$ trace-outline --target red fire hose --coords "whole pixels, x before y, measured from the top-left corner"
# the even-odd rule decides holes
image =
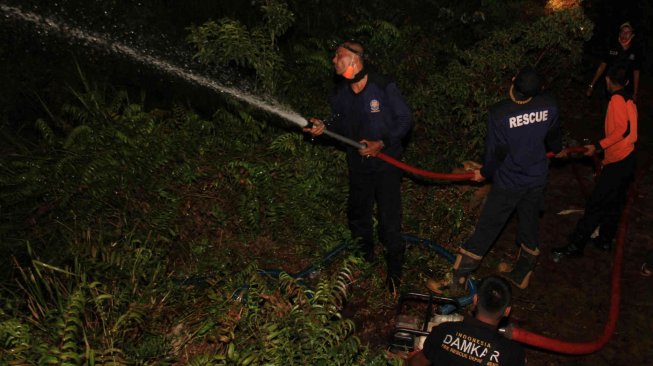
[[[447,180],[452,181],[463,181],[470,180],[474,177],[474,173],[438,173],[425,170],[418,168],[402,162],[388,155],[383,153],[378,153],[376,157],[394,166],[412,174],[428,178],[435,179]]]
[[[611,292],[609,316],[603,332],[596,340],[587,342],[570,342],[551,338],[541,335],[510,325],[501,331],[509,338],[521,343],[564,354],[587,354],[595,352],[601,348],[608,342],[615,330],[617,322],[620,304],[621,286],[620,282],[622,269],[624,245],[628,226],[628,212],[638,184],[644,170],[642,170],[629,191],[627,200],[622,213],[616,238],[616,246],[614,254],[611,282]],[[417,168],[395,159],[383,153],[379,153],[376,157],[403,170],[416,175],[434,179],[457,181],[470,180],[474,177],[473,173],[464,173],[460,174],[450,173],[436,173]],[[335,134],[329,131],[324,131],[329,135],[358,148],[364,148],[364,145]],[[587,150],[583,147],[569,147],[565,149],[567,153],[583,153]],[[546,156],[550,158],[555,155],[549,151]]]
[[[597,351],[607,343],[616,329],[620,304],[621,288],[620,282],[622,269],[624,245],[628,228],[628,212],[638,184],[642,174],[639,174],[636,181],[631,188],[620,221],[616,239],[616,246],[614,254],[611,282],[611,289],[610,308],[608,320],[601,335],[596,340],[587,342],[570,342],[551,338],[510,325],[504,331],[507,337],[521,343],[564,354],[588,354]],[[417,168],[397,160],[380,152],[376,157],[410,173],[429,178],[456,181],[469,180],[473,178],[473,173],[456,174],[452,173],[436,173]],[[571,147],[564,149],[569,153],[583,153],[587,150],[583,147]],[[549,151],[546,156],[550,158],[555,155]]]
[[[622,213],[616,238],[616,246],[613,258],[613,263],[611,282],[611,291],[609,315],[602,334],[595,340],[586,342],[572,342],[559,340],[536,334],[514,326],[508,326],[505,330],[505,336],[516,341],[521,343],[556,352],[576,355],[593,353],[601,348],[608,342],[615,330],[618,318],[621,290],[621,277],[623,258],[624,245],[628,228],[628,212],[632,203],[632,199],[637,190],[637,186],[643,175],[644,169],[642,169],[638,175],[636,180],[629,190],[628,197]]]
[[[474,173],[438,173],[425,170],[418,168],[402,162],[384,153],[379,153],[376,157],[394,166],[412,174],[428,178],[453,181],[461,181],[470,180],[474,177]],[[587,149],[583,147],[569,147],[564,149],[568,153],[584,153]],[[547,157],[551,158],[555,155],[551,152],[547,153]]]
[[[418,168],[402,162],[384,153],[378,153],[376,157],[394,166],[412,174],[428,178],[434,179],[454,181],[460,181],[471,180],[474,176],[473,172],[467,173],[438,173],[425,170]],[[323,133],[332,138],[358,149],[364,149],[366,145],[343,136],[326,129],[324,129]],[[584,153],[587,149],[581,146],[582,147],[570,147],[563,149],[568,153]],[[549,158],[554,157],[553,153],[549,152],[545,155]],[[306,127],[307,123],[301,126]]]

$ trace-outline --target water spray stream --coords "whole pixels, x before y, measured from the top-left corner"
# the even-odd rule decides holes
[[[150,66],[171,75],[179,77],[187,81],[210,89],[219,93],[223,93],[260,109],[278,116],[301,127],[305,127],[309,125],[308,121],[300,115],[279,106],[267,103],[259,98],[239,90],[222,85],[214,80],[188,71],[163,60],[143,53],[122,43],[109,40],[99,34],[77,28],[31,12],[24,11],[18,8],[0,4],[0,11],[6,14],[5,18],[31,22],[37,27],[46,31],[57,32],[61,35],[88,45],[95,45],[127,57],[133,60]],[[384,153],[379,153],[376,157],[411,173],[433,179],[454,180],[468,180],[474,177],[472,173],[457,174],[435,173],[413,167],[403,163]],[[363,149],[365,145],[325,129],[324,134],[356,149]]]
[[[192,73],[161,59],[144,54],[131,47],[121,43],[111,41],[96,33],[87,31],[58,22],[31,12],[25,12],[18,8],[0,4],[0,9],[6,17],[29,22],[46,31],[55,31],[69,38],[78,40],[90,45],[96,45],[128,57],[133,60],[153,67],[166,73],[178,76],[189,82],[208,88],[219,93],[223,93],[260,109],[278,116],[303,128],[308,124],[307,120],[299,114],[266,102],[254,96],[237,89],[224,86],[212,79]]]
[[[95,45],[128,57],[137,62],[148,65],[165,73],[179,77],[187,81],[210,89],[218,93],[222,93],[249,104],[262,110],[278,116],[301,127],[305,127],[309,125],[308,121],[300,115],[294,112],[273,103],[268,103],[259,98],[237,89],[225,86],[212,79],[196,74],[158,58],[143,53],[122,43],[109,40],[96,33],[69,26],[62,22],[30,12],[23,11],[18,8],[0,4],[0,10],[7,15],[5,17],[29,22],[46,31],[57,32],[68,38],[77,40],[88,45]],[[473,179],[473,173],[442,173],[432,172],[411,166],[383,153],[380,153],[375,157],[412,174],[428,178],[452,181],[461,181]],[[357,149],[364,149],[365,145],[325,129],[324,134],[332,138]]]

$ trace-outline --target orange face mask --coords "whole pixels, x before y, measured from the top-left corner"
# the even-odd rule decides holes
[[[355,74],[355,68],[353,64],[350,64],[345,70],[342,74],[343,77],[350,80],[354,78]]]

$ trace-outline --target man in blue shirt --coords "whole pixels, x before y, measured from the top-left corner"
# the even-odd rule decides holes
[[[390,291],[395,291],[400,282],[404,260],[405,244],[401,237],[401,202],[400,187],[402,176],[401,170],[379,159],[372,158],[381,152],[395,158],[400,157],[404,149],[403,143],[411,127],[411,118],[409,109],[404,101],[396,84],[366,67],[364,63],[365,55],[362,44],[352,41],[346,41],[338,47],[332,61],[336,74],[343,78],[331,100],[331,105],[334,118],[328,129],[366,146],[361,149],[346,147],[349,176],[348,217],[349,226],[353,238],[360,240],[361,250],[366,260],[372,260],[374,256],[373,235],[373,207],[377,204],[378,235],[385,248],[385,254],[388,271],[386,282]],[[312,126],[303,130],[315,136],[321,135],[325,128],[324,122],[318,119],[311,119]]]
[[[615,39],[611,39],[607,49],[601,55],[601,62],[597,68],[592,80],[588,86],[586,93],[588,97],[592,95],[594,88],[606,71],[618,65],[626,67],[627,71],[627,80],[624,88],[631,96],[632,100],[636,103],[638,99],[638,94],[640,79],[640,71],[642,63],[642,51],[641,46],[635,38],[635,34],[634,29],[630,22],[625,22],[619,28],[619,36]],[[606,83],[605,86],[605,96],[608,101],[611,97],[612,93],[608,91]]]
[[[509,98],[490,106],[486,139],[484,166],[474,171],[474,180],[479,182],[489,178],[493,184],[472,237],[459,249],[453,268],[453,278],[444,281],[428,280],[427,287],[432,291],[440,293],[445,286],[453,287],[455,292],[465,286],[467,279],[476,268],[498,236],[512,213],[516,210],[518,217],[517,242],[520,246],[519,256],[511,271],[504,276],[519,288],[526,288],[539,252],[538,222],[548,171],[547,149],[551,149],[559,157],[564,157],[558,115],[558,107],[555,99],[541,92],[541,78],[531,66],[521,69],[509,89]]]

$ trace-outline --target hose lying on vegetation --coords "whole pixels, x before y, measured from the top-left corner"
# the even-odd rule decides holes
[[[348,247],[347,243],[342,243],[330,251],[320,260],[295,273],[290,273],[280,269],[262,269],[258,270],[258,274],[269,276],[275,278],[279,278],[282,273],[286,273],[291,277],[300,280],[310,277],[315,273],[325,266],[329,264],[341,253],[345,251]],[[419,238],[415,236],[403,234],[402,237],[406,242],[411,243],[421,244],[434,251],[452,264],[455,260],[455,255],[450,252],[445,248],[426,239]],[[476,291],[476,284],[469,278],[467,285],[469,290],[469,294],[453,299],[457,302],[458,306],[452,305],[442,305],[438,312],[441,314],[449,314],[453,312],[458,308],[471,304],[474,295]],[[184,286],[195,285],[202,285],[207,284],[210,276],[194,276],[183,279],[174,280],[175,284]],[[233,298],[242,298],[247,291],[247,285],[243,285],[233,292]]]
[[[562,353],[575,354],[584,354],[594,352],[605,345],[615,329],[618,313],[620,297],[620,279],[623,251],[623,245],[628,224],[627,219],[627,213],[630,203],[627,203],[622,216],[617,239],[617,245],[615,250],[612,283],[612,293],[610,315],[602,336],[594,342],[579,343],[567,342],[550,338],[526,331],[512,325],[502,330],[507,337],[519,342]],[[428,171],[409,165],[383,153],[379,153],[376,157],[394,166],[412,174],[433,179],[453,181],[459,181],[472,180],[474,173],[440,173]],[[287,273],[292,277],[300,280],[309,276],[334,260],[335,257],[346,249],[348,245],[344,243],[339,245],[326,254],[322,260],[296,273]],[[403,239],[408,242],[425,245],[450,262],[455,261],[455,256],[443,247],[428,240],[409,235],[402,235]],[[467,284],[470,293],[456,299],[459,308],[471,304],[476,288],[474,281],[470,278]],[[341,142],[359,149],[365,148],[365,145],[329,131],[325,130],[325,134]],[[186,285],[201,283],[206,281],[207,277],[192,277],[187,279],[176,281],[177,284]],[[277,278],[285,271],[278,269],[261,269],[259,273]],[[438,310],[442,314],[449,314],[458,308],[453,305],[444,305]],[[583,147],[568,147],[564,149],[567,153],[584,153],[587,149]],[[248,290],[246,285],[235,291],[233,295],[239,297]],[[629,202],[634,192],[635,185],[634,183],[629,194]],[[550,158],[555,155],[549,151],[546,156]]]
[[[647,169],[641,169],[638,173],[635,181],[629,190],[628,197],[621,216],[617,233],[615,250],[613,256],[613,263],[611,279],[610,307],[607,321],[602,334],[596,340],[585,342],[573,342],[550,338],[542,335],[530,332],[514,326],[509,326],[502,330],[507,337],[516,341],[543,349],[566,354],[573,354],[577,355],[593,353],[606,345],[616,328],[619,312],[621,293],[621,279],[624,247],[629,221],[628,215],[635,193],[636,195],[638,185]],[[649,166],[651,162],[648,162],[645,167]]]
[[[555,339],[527,331],[511,325],[502,330],[507,337],[519,342],[551,351],[568,354],[586,354],[595,352],[604,346],[609,340],[615,330],[618,318],[621,290],[620,284],[623,259],[624,244],[628,227],[628,212],[638,184],[645,170],[643,168],[629,192],[628,199],[621,216],[614,255],[611,282],[611,292],[609,316],[603,332],[596,340],[587,342],[572,342]],[[473,178],[473,173],[454,174],[450,173],[436,173],[413,167],[380,152],[376,157],[409,173],[428,178],[455,181],[469,180]],[[340,136],[336,137],[329,131],[328,135],[357,148],[362,149],[364,145]],[[583,153],[587,150],[583,147],[569,147],[564,149],[568,153]],[[471,302],[472,293],[458,300],[461,305],[466,305]],[[451,261],[453,256],[449,257],[436,246],[436,251]],[[421,239],[412,237],[404,237],[408,240],[427,243]],[[595,155],[593,156],[597,169],[597,174],[601,172]],[[546,156],[550,158],[555,155],[549,151]]]

